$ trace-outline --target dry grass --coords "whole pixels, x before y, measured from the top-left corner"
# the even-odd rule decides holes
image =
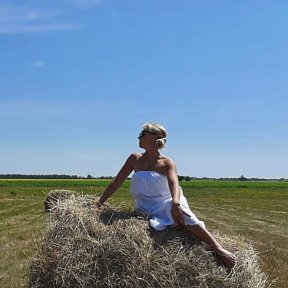
[[[171,228],[160,233],[153,232],[149,227],[143,215],[122,208],[108,207],[99,211],[95,206],[95,198],[91,196],[72,196],[64,201],[58,201],[50,216],[48,228],[37,248],[37,252],[31,262],[29,287],[34,288],[47,287],[144,287],[158,287],[173,288],[177,287],[218,288],[261,288],[268,287],[266,276],[260,269],[258,264],[259,260],[257,255],[251,246],[238,239],[233,239],[227,236],[216,236],[220,242],[225,242],[225,246],[237,253],[237,263],[230,273],[218,263],[217,259],[207,246],[189,237],[181,231]]]
[[[0,261],[0,288],[6,288],[25,287],[27,270],[27,265],[31,256],[35,249],[31,244],[34,240],[34,244],[38,240],[41,235],[41,231],[45,229],[47,221],[44,220],[48,217],[39,211],[39,207],[43,207],[43,200],[37,204],[33,201],[26,201],[22,199],[0,199]]]
[[[63,190],[59,189],[57,190],[53,190],[49,192],[45,200],[44,204],[44,208],[46,212],[53,212],[52,210],[60,204],[60,202],[71,197],[73,195],[80,195],[79,193],[74,191],[68,190]]]

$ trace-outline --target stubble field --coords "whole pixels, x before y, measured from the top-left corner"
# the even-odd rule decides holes
[[[196,180],[187,182],[183,181],[180,183],[192,209],[200,219],[204,220],[208,229],[214,233],[224,233],[233,237],[239,237],[244,241],[251,243],[258,252],[262,262],[261,267],[268,275],[273,287],[278,288],[288,288],[288,282],[288,199],[288,182],[268,181],[207,181]],[[35,246],[45,229],[48,217],[43,208],[45,197],[50,190],[57,189],[68,189],[88,194],[100,195],[104,188],[111,180],[82,179],[84,180],[0,180],[0,287],[27,287],[27,279],[29,271],[29,262],[35,250]],[[132,199],[129,193],[129,181],[128,179],[109,201],[119,204],[123,202],[133,204]]]

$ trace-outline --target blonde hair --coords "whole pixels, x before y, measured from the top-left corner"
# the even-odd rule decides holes
[[[158,148],[161,149],[165,147],[166,141],[167,132],[165,128],[161,125],[157,123],[145,123],[143,126],[143,131],[146,131],[151,132],[157,135],[158,137],[158,139],[156,141]]]

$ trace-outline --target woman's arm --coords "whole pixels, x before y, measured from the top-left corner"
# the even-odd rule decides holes
[[[180,206],[180,192],[178,179],[176,167],[174,163],[170,160],[167,164],[167,174],[168,183],[172,198],[171,215],[175,223],[179,225],[179,224],[183,224],[183,213]]]
[[[103,205],[106,200],[119,188],[124,181],[129,175],[133,170],[133,164],[136,157],[135,154],[131,154],[126,161],[116,176],[112,181],[107,187],[99,199],[98,202],[100,205]]]

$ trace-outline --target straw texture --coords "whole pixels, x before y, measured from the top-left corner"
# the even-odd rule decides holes
[[[92,196],[84,195],[78,196],[74,193],[70,193],[70,197],[56,201],[51,213],[47,230],[38,245],[30,266],[30,280],[29,287],[34,288],[47,287],[84,287],[116,287],[153,288],[157,287],[173,288],[177,287],[202,288],[263,288],[268,287],[265,274],[259,269],[259,258],[251,246],[241,241],[222,236],[215,236],[222,242],[226,243],[226,247],[235,252],[237,256],[236,266],[229,272],[222,266],[208,246],[193,239],[177,228],[170,228],[162,232],[156,232],[151,230],[144,215],[117,207],[109,207],[98,209],[95,204],[97,199]]]

